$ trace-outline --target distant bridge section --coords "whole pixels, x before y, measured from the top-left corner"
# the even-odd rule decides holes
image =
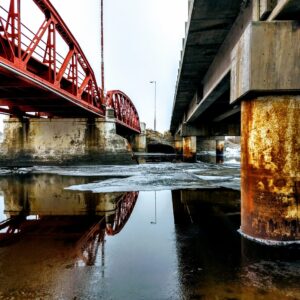
[[[215,0],[189,0],[189,17],[186,27],[186,36],[184,40],[173,107],[170,130],[175,137],[175,146],[182,151],[186,161],[195,161],[198,149],[203,149],[212,139],[216,140],[216,153],[222,153],[222,139],[227,135],[241,135],[241,152],[242,234],[250,239],[269,244],[299,243],[300,231],[298,202],[300,198],[300,163],[299,156],[300,142],[299,138],[300,122],[300,0]]]

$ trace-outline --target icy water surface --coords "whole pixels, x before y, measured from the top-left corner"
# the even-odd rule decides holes
[[[57,168],[44,167],[16,170],[3,170],[0,179],[0,267],[0,299],[183,299],[300,299],[300,261],[299,248],[274,248],[257,245],[243,239],[237,232],[240,222],[239,165],[227,165],[219,166],[200,163],[196,164],[158,164],[139,166],[105,166]]]

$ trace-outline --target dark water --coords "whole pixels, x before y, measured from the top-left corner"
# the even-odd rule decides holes
[[[0,226],[0,299],[182,299],[300,299],[300,250],[295,248],[276,248],[264,247],[242,239],[237,232],[240,222],[240,192],[227,189],[180,190],[172,191],[96,194],[67,191],[62,188],[70,185],[86,183],[98,179],[93,177],[89,178],[39,174],[41,175],[30,175],[8,176],[0,178],[0,189],[2,193],[0,200],[0,215],[2,222]]]

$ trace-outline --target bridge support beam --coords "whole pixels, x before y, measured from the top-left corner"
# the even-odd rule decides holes
[[[0,165],[9,166],[18,166],[42,164],[64,164],[97,163],[111,164],[114,163],[132,163],[132,155],[130,146],[126,139],[116,134],[116,128],[115,119],[107,117],[106,119],[92,118],[94,119],[78,118],[29,119],[11,118],[5,121],[4,136],[4,140],[0,147]]]
[[[299,156],[300,146],[300,96],[271,96],[259,97],[255,99],[243,101],[242,106],[241,177],[242,205],[241,232],[248,238],[269,244],[300,242],[300,204],[300,160]]]

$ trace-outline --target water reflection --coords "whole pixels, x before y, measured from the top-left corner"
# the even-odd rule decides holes
[[[216,190],[172,191],[172,198],[176,228],[177,256],[178,254],[181,285],[185,299],[300,299],[300,289],[299,285],[300,273],[300,261],[299,248],[275,248],[258,245],[241,238],[237,231],[240,225],[239,192],[225,189]]]
[[[103,244],[106,235],[114,235],[120,232],[128,220],[137,200],[138,192],[101,194],[83,193],[76,193],[63,190],[66,185],[77,183],[82,183],[83,178],[51,175],[33,175],[31,176],[12,176],[1,178],[0,185],[3,195],[4,210],[5,218],[0,224],[0,246],[9,244],[22,242],[23,246],[26,246],[26,241],[34,242],[34,240],[47,239],[53,241],[51,244],[56,251],[58,245],[54,241],[62,241],[63,245],[67,241],[70,246],[68,255],[73,256],[75,265],[94,265],[99,247]],[[37,242],[34,251],[42,252],[45,244]],[[50,244],[46,243],[48,249]]]
[[[31,175],[8,176],[0,178],[1,201],[3,214],[0,226],[0,299],[155,299],[300,299],[300,267],[299,248],[273,248],[257,245],[242,238],[237,232],[240,225],[240,192],[229,189],[210,189],[96,194],[63,190],[67,186],[91,182],[100,178],[35,174]]]

